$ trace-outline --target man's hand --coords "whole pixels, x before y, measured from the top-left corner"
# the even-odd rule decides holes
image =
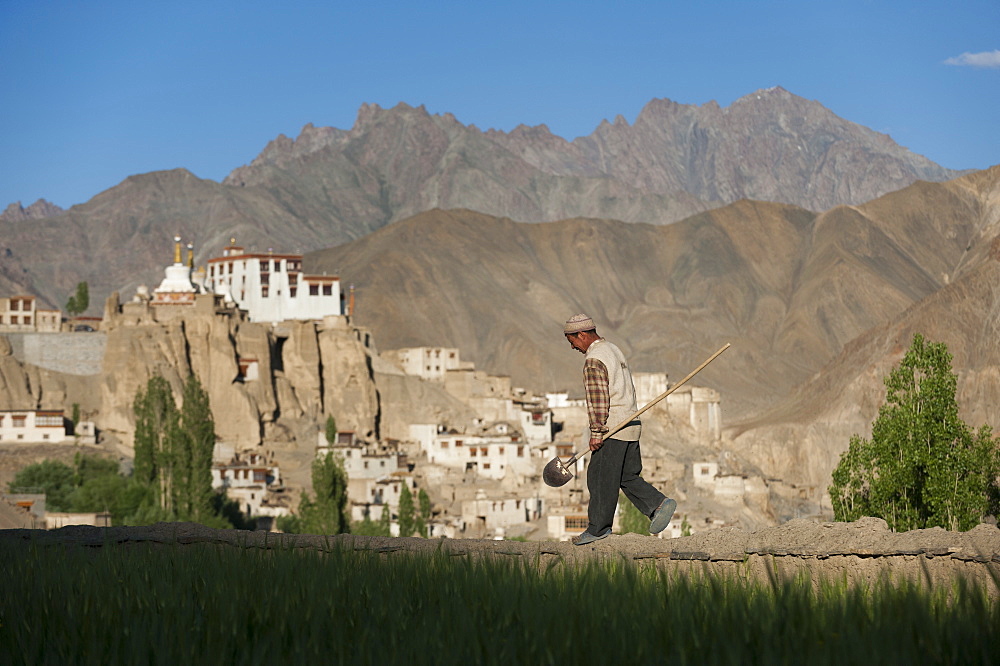
[[[604,442],[602,436],[598,435],[592,435],[589,444],[589,448],[591,452],[595,452],[601,448]]]

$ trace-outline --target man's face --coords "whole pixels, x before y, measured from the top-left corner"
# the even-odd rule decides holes
[[[566,334],[566,338],[572,348],[577,351],[586,355],[587,347],[582,339],[582,333],[575,333],[573,334]]]

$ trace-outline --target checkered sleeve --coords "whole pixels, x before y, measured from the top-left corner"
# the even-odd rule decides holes
[[[600,435],[608,432],[609,428],[607,422],[610,406],[609,378],[607,369],[603,362],[596,359],[586,359],[584,366],[584,382],[590,429],[591,433]]]

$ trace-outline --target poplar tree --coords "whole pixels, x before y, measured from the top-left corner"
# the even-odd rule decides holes
[[[134,404],[136,420],[135,439],[135,477],[140,483],[151,486],[159,512],[153,512],[157,517],[205,522],[215,515],[212,508],[211,467],[215,436],[214,423],[207,395],[196,376],[192,374],[184,382],[182,409],[177,409],[169,383],[160,375],[150,378],[145,389],[138,392]]]
[[[918,333],[901,362],[884,380],[887,390],[886,400],[873,423],[871,441],[854,434],[835,471],[829,488],[836,521],[852,521],[864,516],[882,517],[895,532],[939,526],[951,530],[968,530],[1000,509],[1000,456],[989,426],[985,425],[975,432],[959,418],[956,399],[957,377],[951,370],[951,356],[945,344],[928,342]]]
[[[333,415],[329,415],[325,425],[325,437],[328,444],[333,445],[337,443],[337,433],[338,433],[336,421]]]
[[[432,504],[429,496],[424,489],[420,489],[417,497],[419,510],[417,515],[415,528],[418,535],[422,537],[427,537],[427,526],[431,518]]]
[[[211,469],[215,439],[214,421],[207,394],[196,375],[192,374],[186,380],[183,392],[183,403],[180,415],[180,436],[178,442],[181,448],[176,472],[179,477],[175,499],[176,513],[181,517],[192,520],[203,520],[213,513],[211,503],[213,491],[212,487]]]
[[[411,491],[404,480],[400,494],[398,510],[399,537],[405,537],[412,536],[416,528],[416,519],[414,503]]]
[[[174,495],[173,474],[176,457],[177,442],[180,437],[180,418],[169,383],[162,376],[156,375],[148,380],[145,390],[140,389],[133,405],[136,421],[134,449],[135,453],[135,477],[142,483],[152,486],[157,505],[161,511],[169,515],[174,513],[173,499]]]
[[[312,480],[314,499],[304,494],[300,506],[300,518],[296,528],[303,533],[320,534],[350,533],[350,522],[347,507],[347,492],[348,478],[340,457],[332,452],[314,460],[312,464]]]

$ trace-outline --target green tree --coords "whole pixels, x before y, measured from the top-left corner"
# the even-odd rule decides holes
[[[432,510],[432,504],[429,496],[424,489],[420,489],[417,496],[418,511],[415,523],[415,529],[418,535],[422,537],[427,537],[427,527],[430,521]]]
[[[409,488],[404,481],[401,488],[398,511],[399,537],[406,537],[412,536],[416,528],[416,519],[415,508],[412,494]]]
[[[650,519],[643,514],[620,492],[618,505],[619,507],[619,520],[620,534],[634,533],[644,535],[649,535],[649,529]]]
[[[178,481],[175,485],[174,505],[177,514],[184,519],[201,522],[215,513],[212,508],[211,466],[216,436],[208,395],[195,375],[191,374],[186,380],[183,392],[183,404],[180,412],[177,463],[175,468]]]
[[[73,424],[74,432],[75,433],[81,419],[81,413],[79,403],[72,403],[71,415],[72,413],[71,419]]]
[[[352,522],[351,533],[364,536],[391,536],[391,519],[388,505],[382,504],[382,510],[379,518],[374,521],[370,515],[366,515],[364,520]]]
[[[337,433],[338,433],[336,420],[333,415],[329,415],[326,421],[325,428],[325,437],[328,444],[333,445],[337,443]]]
[[[145,390],[140,389],[134,402],[136,421],[134,446],[135,456],[135,476],[140,482],[153,486],[155,502],[165,515],[172,516],[174,512],[174,501],[173,474],[180,433],[180,418],[170,385],[162,376],[155,375],[148,380]]]
[[[278,526],[282,531],[291,533],[330,534],[348,533],[351,529],[349,515],[347,509],[347,486],[348,478],[340,456],[331,452],[314,460],[312,464],[312,483],[315,497],[310,497],[308,493],[303,493],[297,516],[287,517],[278,521]]]
[[[182,394],[182,408],[177,409],[169,383],[159,375],[150,378],[145,389],[138,392],[134,405],[136,419],[135,442],[135,477],[139,482],[152,486],[155,511],[147,507],[134,520],[189,520],[208,525],[229,525],[229,521],[219,518],[217,502],[213,503],[213,492],[211,486],[211,467],[215,436],[214,424],[208,396],[193,373],[185,381]]]
[[[75,292],[69,299],[66,305],[66,310],[70,315],[75,316],[85,312],[89,307],[89,290],[88,283],[85,281],[77,284]]]
[[[951,356],[945,344],[928,342],[918,333],[901,362],[884,380],[887,390],[886,400],[873,423],[871,441],[854,434],[834,473],[830,491],[836,521],[852,521],[864,516],[882,517],[895,532],[939,526],[951,530],[967,530],[978,524],[986,515],[997,515],[1000,505],[1000,489],[996,483],[1000,472],[1000,456],[989,426],[983,426],[975,432],[959,418],[956,399],[957,377],[951,370]]]
[[[46,510],[51,511],[62,512],[71,510],[71,496],[75,488],[75,470],[67,464],[54,460],[44,460],[44,461],[26,466],[17,473],[13,481],[8,484],[9,492],[31,492],[40,491],[46,495]]]

